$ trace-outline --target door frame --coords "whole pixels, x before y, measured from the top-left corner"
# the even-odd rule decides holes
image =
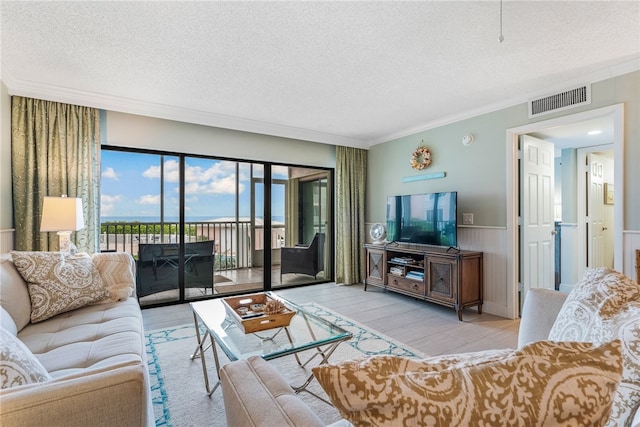
[[[614,126],[613,137],[614,162],[616,166],[614,173],[614,181],[617,189],[614,195],[614,268],[619,271],[623,271],[623,225],[624,165],[623,161],[624,143],[624,104],[621,103],[605,107],[507,129],[506,134],[506,155],[507,237],[506,241],[507,269],[507,284],[511,283],[507,290],[507,311],[511,318],[518,318],[520,274],[519,263],[519,232],[518,228],[519,220],[519,194],[518,141],[520,135],[540,131],[552,127],[583,121],[608,115],[612,116]]]

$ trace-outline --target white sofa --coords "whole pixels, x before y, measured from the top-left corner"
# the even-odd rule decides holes
[[[253,357],[248,360],[239,360],[223,366],[220,373],[228,427],[268,426],[272,425],[289,426],[322,426],[323,424],[311,410],[296,396],[280,373],[271,365],[259,357]],[[528,292],[522,314],[518,339],[518,348],[534,342],[549,339],[550,333],[567,297],[567,294],[543,289],[533,289]],[[631,415],[622,426],[640,427],[640,410],[635,416]],[[340,420],[335,426],[351,425],[345,420]]]
[[[27,285],[13,263],[10,255],[2,255],[0,259],[0,310],[2,331],[12,334],[33,353],[50,376],[47,381],[20,385],[0,390],[0,426],[155,426],[149,385],[143,324],[140,307],[135,296],[135,263],[130,255],[119,253],[94,254],[91,259],[100,261],[100,273],[108,290],[110,285],[122,292],[124,285],[125,293],[117,302],[97,303],[62,313],[37,323],[30,321],[31,301]]]

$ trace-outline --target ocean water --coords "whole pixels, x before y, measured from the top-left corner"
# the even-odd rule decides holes
[[[160,216],[105,216],[101,218],[101,222],[160,222]],[[188,216],[185,222],[204,222],[224,218],[234,218],[231,216]],[[180,219],[176,216],[166,216],[164,219],[165,222],[172,222],[177,223]],[[284,216],[273,216],[271,221],[284,222]],[[257,219],[263,219],[260,215]],[[241,215],[241,219],[246,218]]]

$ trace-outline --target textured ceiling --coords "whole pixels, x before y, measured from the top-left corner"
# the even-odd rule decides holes
[[[384,2],[16,2],[2,0],[1,7],[1,77],[12,94],[56,100],[107,109],[336,144],[365,147],[442,123],[521,102],[527,98],[639,68],[640,61],[640,1],[503,1],[503,43],[497,42],[500,31],[500,1]]]

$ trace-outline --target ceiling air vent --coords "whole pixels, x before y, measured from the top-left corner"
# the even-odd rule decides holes
[[[591,89],[590,85],[581,85],[581,86],[558,93],[530,100],[528,104],[529,108],[529,118],[537,117],[543,115],[561,111],[584,105],[591,103]]]

